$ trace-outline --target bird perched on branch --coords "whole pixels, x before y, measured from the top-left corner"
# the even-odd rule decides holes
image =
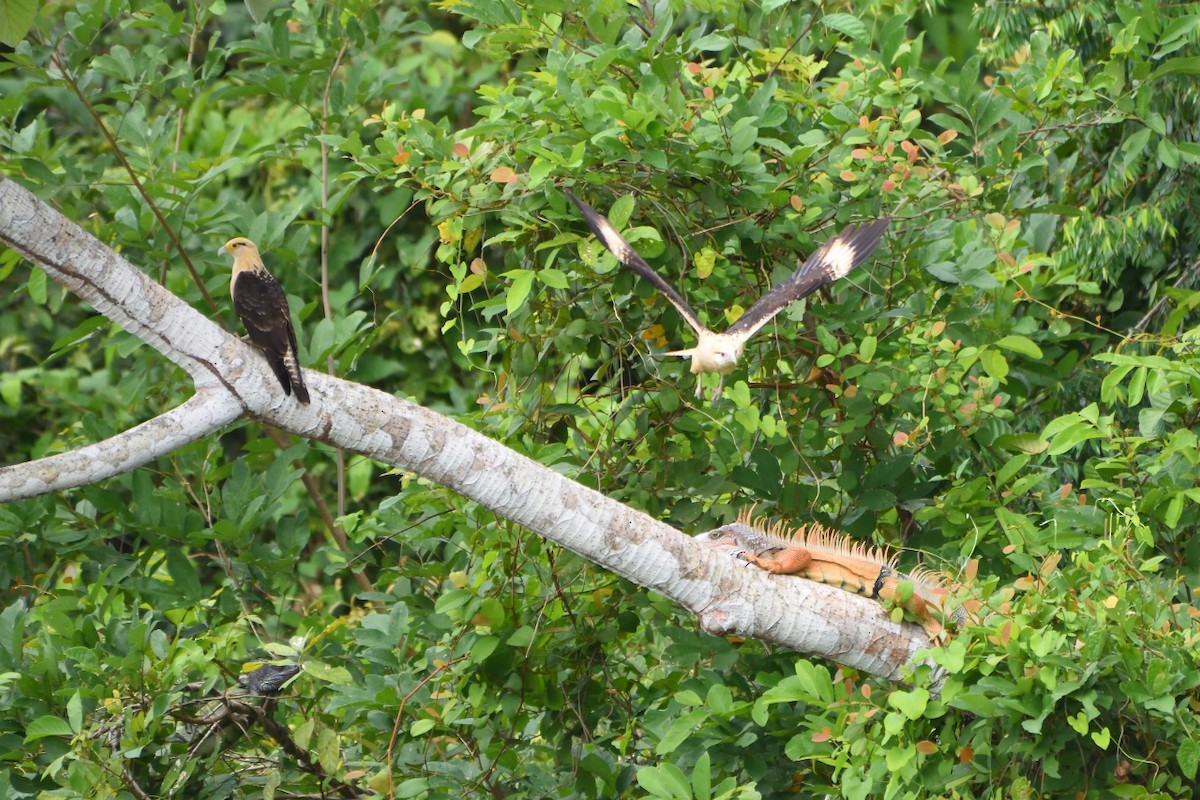
[[[810,256],[786,279],[769,290],[722,334],[706,328],[680,294],[653,270],[602,214],[567,190],[567,195],[579,209],[589,227],[603,245],[626,267],[648,282],[667,298],[696,333],[698,342],[692,348],[667,352],[662,355],[691,358],[690,372],[697,375],[713,371],[721,377],[713,401],[720,398],[724,379],[733,369],[743,353],[746,341],[789,304],[846,275],[865,261],[878,246],[890,220],[885,218],[868,223],[847,226]],[[702,397],[702,381],[698,378],[695,396]]]
[[[230,290],[235,311],[244,324],[251,341],[261,349],[287,395],[294,393],[300,403],[307,404],[311,401],[303,378],[298,356],[298,345],[285,295],[277,279],[266,270],[257,246],[245,237],[235,237],[220,248],[218,253],[233,256],[233,263]]]

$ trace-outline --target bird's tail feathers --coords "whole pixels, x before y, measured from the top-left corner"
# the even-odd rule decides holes
[[[270,366],[286,394],[290,395],[294,393],[298,401],[303,404],[308,404],[311,400],[303,379],[294,351],[289,351],[280,355],[266,354]]]
[[[286,369],[291,388],[295,393],[297,400],[304,405],[310,403],[310,397],[304,382],[300,366],[295,351],[290,350],[284,357],[284,365]]]
[[[651,357],[692,357],[696,352],[696,348],[691,348],[689,349],[665,352],[661,353],[652,353]]]

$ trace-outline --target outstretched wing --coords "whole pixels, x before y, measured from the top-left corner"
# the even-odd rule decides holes
[[[564,191],[580,211],[591,230],[601,243],[617,258],[620,263],[648,282],[669,300],[687,322],[698,334],[706,330],[685,300],[662,278],[658,275],[616,230],[606,217],[578,198],[568,190]]]
[[[836,236],[828,241],[800,265],[792,275],[772,288],[725,331],[732,334],[748,339],[789,304],[846,275],[865,261],[878,246],[891,219],[883,218],[870,223],[847,226]]]

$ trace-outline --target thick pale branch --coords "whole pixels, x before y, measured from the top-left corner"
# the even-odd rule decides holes
[[[245,411],[228,392],[209,390],[196,395],[174,409],[108,439],[67,452],[12,466],[0,467],[0,500],[20,499],[90,484],[127,472],[217,431],[240,417]]]
[[[306,372],[313,403],[305,407],[279,392],[261,358],[18,186],[0,178],[0,238],[47,269],[49,274],[209,386],[222,387],[253,415],[284,430],[350,450],[430,479],[645,587],[660,592],[696,613],[707,630],[765,639],[895,680],[918,649],[929,644],[918,625],[893,625],[876,603],[845,592],[788,576],[768,576],[688,538],[673,529],[554,472],[447,417],[377,390],[314,372]]]

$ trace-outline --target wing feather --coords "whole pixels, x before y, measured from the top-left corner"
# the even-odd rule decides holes
[[[890,219],[884,218],[869,223],[846,226],[839,234],[828,241],[800,265],[792,275],[772,288],[727,329],[726,333],[749,338],[789,304],[848,274],[864,262],[879,245]]]
[[[278,281],[265,268],[243,270],[236,275],[232,295],[235,311],[244,324],[251,341],[262,350],[285,392],[290,395],[294,390],[301,403],[308,403],[309,397],[298,362],[298,343],[291,322],[286,297]]]
[[[693,311],[680,294],[655,272],[623,237],[619,234],[606,217],[578,198],[570,190],[565,190],[567,195],[577,207],[597,239],[617,258],[620,263],[648,282],[671,302],[684,319],[698,334],[706,330]]]

